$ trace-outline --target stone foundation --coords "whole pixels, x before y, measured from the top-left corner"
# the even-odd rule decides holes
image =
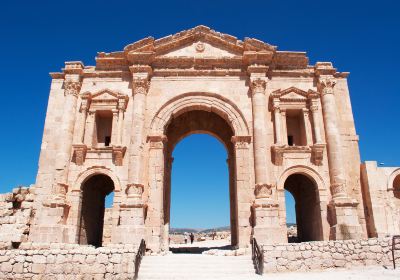
[[[107,247],[95,248],[91,246],[83,246],[67,244],[40,244],[22,243],[18,249],[12,250],[0,250],[0,279],[133,279],[135,268],[135,259],[138,248],[131,246],[114,245]]]
[[[392,242],[391,236],[386,238],[376,238],[365,240],[322,241],[287,244],[263,245],[262,248],[264,255],[264,272],[279,272],[298,271],[321,270],[332,268],[349,268],[359,266],[380,266],[384,265],[392,267],[392,254],[391,250]],[[395,255],[397,262],[400,263],[400,250]]]

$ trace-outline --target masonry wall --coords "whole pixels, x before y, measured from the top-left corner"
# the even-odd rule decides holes
[[[121,246],[115,245],[111,248],[104,247],[95,249],[94,247],[62,244],[40,244],[22,243],[20,249],[12,250],[0,250],[0,279],[133,279],[135,268],[135,260],[137,249],[134,247]]]
[[[332,268],[348,268],[360,266],[392,266],[392,255],[391,250],[392,242],[390,236],[385,238],[376,238],[365,240],[351,240],[329,241],[323,241],[285,244],[267,245],[261,246],[264,253],[264,272],[270,272],[304,271],[313,270],[322,270]],[[397,263],[400,262],[400,251],[398,251],[395,256]]]
[[[30,229],[30,226],[33,215],[33,203],[34,199],[33,188],[21,187],[12,189],[14,191],[10,193],[0,194],[0,247],[3,248],[12,246],[12,242],[17,243],[27,241]]]

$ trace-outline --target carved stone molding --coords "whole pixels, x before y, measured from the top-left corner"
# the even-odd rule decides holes
[[[133,94],[135,95],[138,94],[142,94],[146,95],[148,91],[150,84],[150,83],[147,78],[140,78],[134,77],[132,81]]]
[[[142,184],[138,184],[134,183],[132,184],[128,184],[126,189],[126,193],[127,197],[132,198],[141,198],[144,190],[144,186]]]
[[[236,149],[248,149],[251,142],[251,136],[233,136],[231,139],[231,140],[234,144]]]
[[[116,166],[122,166],[123,164],[123,159],[126,151],[126,147],[120,146],[113,146],[112,149],[112,153],[113,161]]]
[[[273,193],[273,186],[270,184],[256,184],[255,189],[255,193],[256,199],[269,198],[271,198]]]
[[[266,80],[258,78],[259,79],[255,79],[251,80],[250,86],[253,94],[256,93],[265,93],[266,85],[267,84]]]
[[[148,136],[146,141],[150,143],[150,149],[163,149],[164,147],[164,143],[168,142],[167,141],[167,137],[164,135],[158,135],[154,136]]]
[[[346,192],[346,187],[344,183],[339,183],[337,184],[333,184],[330,186],[332,195],[334,197],[347,197]]]
[[[311,153],[312,157],[311,157],[313,164],[317,165],[318,166],[322,165],[323,157],[325,146],[325,144],[313,144],[315,145],[311,146]]]
[[[79,81],[70,81],[66,80],[64,83],[64,92],[65,96],[69,95],[73,95],[73,96],[77,97],[80,91],[81,87],[81,82]]]
[[[74,144],[73,147],[74,154],[73,155],[73,160],[75,163],[75,164],[80,166],[81,164],[82,166],[85,161],[87,152],[87,146],[84,144]]]
[[[285,154],[308,154],[312,152],[311,148],[307,146],[287,146],[289,145],[279,146],[275,145],[271,147],[272,155],[272,157],[274,164],[279,166],[283,164],[284,153]]]

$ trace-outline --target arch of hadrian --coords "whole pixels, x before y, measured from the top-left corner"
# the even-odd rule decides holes
[[[229,173],[232,245],[247,248],[253,235],[261,244],[287,242],[287,235],[284,190],[291,191],[296,201],[296,213],[300,240],[357,239],[399,233],[400,185],[400,169],[377,167],[375,161],[361,164],[347,82],[348,72],[338,72],[330,62],[319,62],[311,66],[305,52],[278,51],[276,47],[255,39],[239,40],[233,36],[216,32],[204,26],[198,27],[156,40],[149,37],[129,45],[121,51],[110,53],[98,53],[95,66],[85,66],[80,62],[67,62],[61,73],[51,73],[52,80],[36,184],[32,189],[34,196],[34,216],[28,237],[31,242],[53,242],[101,245],[104,219],[104,196],[114,191],[114,201],[109,217],[110,243],[134,244],[144,238],[152,251],[167,250],[168,244],[172,152],[176,144],[187,135],[194,133],[208,133],[222,142],[227,150]]]

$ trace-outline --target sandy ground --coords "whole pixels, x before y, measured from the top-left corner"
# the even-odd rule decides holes
[[[171,249],[172,248],[189,247],[209,248],[216,247],[225,247],[230,245],[230,240],[226,239],[223,239],[219,240],[212,240],[198,241],[194,241],[192,245],[188,239],[188,244],[170,244]]]
[[[344,269],[334,269],[322,271],[295,272],[283,273],[274,273],[266,274],[256,279],[291,280],[373,280],[377,279],[380,280],[393,279],[400,280],[400,266],[395,270],[391,267],[387,268],[381,267],[358,267],[360,268]],[[214,248],[218,247],[227,248],[230,244],[230,240],[208,240],[204,241],[185,244],[170,244],[170,246],[175,248],[184,247]]]

